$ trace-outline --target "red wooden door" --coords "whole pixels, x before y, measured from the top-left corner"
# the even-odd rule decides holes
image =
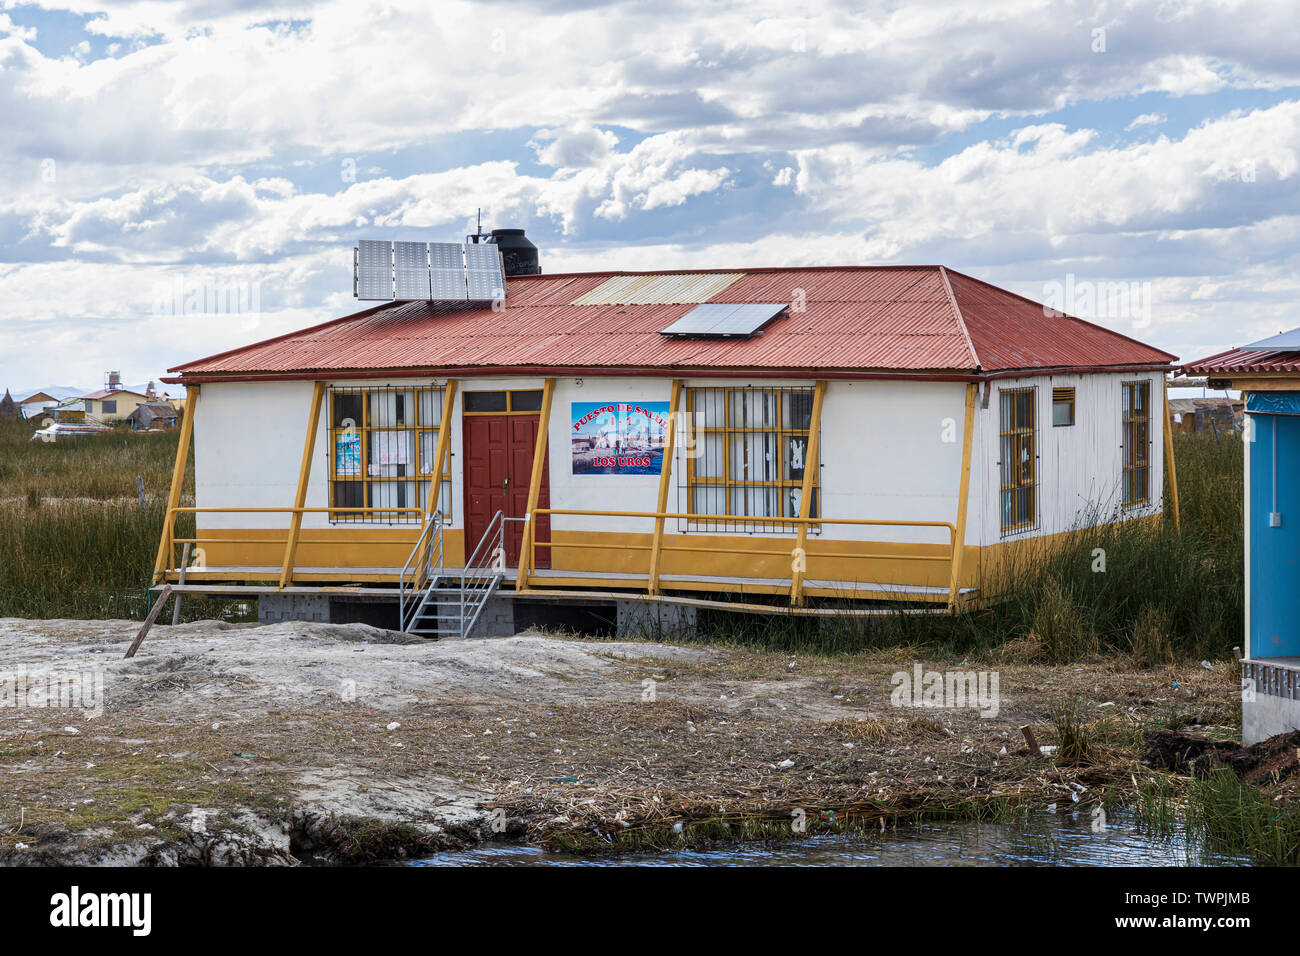
[[[507,518],[523,518],[526,512],[540,416],[504,415],[468,415],[464,417],[466,557],[472,555],[498,509]],[[507,566],[518,567],[523,530],[523,521],[505,521],[504,539]],[[547,460],[543,465],[538,507],[549,507],[549,464]],[[536,539],[545,541],[550,539],[550,521],[548,515],[537,522]],[[536,567],[550,567],[550,548],[537,548]]]

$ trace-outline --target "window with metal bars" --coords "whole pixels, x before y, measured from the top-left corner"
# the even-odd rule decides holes
[[[1150,382],[1130,382],[1122,384],[1122,466],[1121,487],[1123,505],[1129,506],[1147,503],[1150,499],[1150,433]]]
[[[1036,387],[1000,390],[1000,430],[1001,528],[1003,535],[1036,529],[1038,523],[1037,496]]]
[[[691,530],[797,533],[797,524],[763,520],[775,517],[799,517],[805,467],[813,467],[809,517],[819,517],[818,489],[821,462],[807,463],[814,391],[812,387],[740,388],[687,388],[686,405],[690,434],[686,449],[685,487],[679,486],[679,509],[685,512],[712,517],[688,523]],[[811,525],[809,533],[818,533],[818,525]]]
[[[382,507],[387,508],[424,508],[428,506],[445,393],[442,387],[331,387],[329,394],[330,506],[338,508]],[[373,514],[338,512],[330,514],[333,523],[355,523],[418,524],[418,515],[407,513]],[[441,508],[447,518],[451,513],[450,474],[445,467],[440,478],[440,494],[433,508]]]

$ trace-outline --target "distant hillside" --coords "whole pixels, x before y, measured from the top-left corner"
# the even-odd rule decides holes
[[[47,385],[38,387],[12,388],[11,392],[15,401],[20,401],[38,392],[44,392],[57,399],[63,399],[77,397],[86,394],[92,390],[73,386],[55,386]]]

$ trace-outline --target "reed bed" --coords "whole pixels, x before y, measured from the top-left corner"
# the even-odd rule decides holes
[[[841,618],[826,624],[789,614],[766,617],[711,615],[700,640],[789,652],[852,654],[903,646],[940,654],[979,654],[1024,662],[1063,663],[1104,654],[1143,667],[1204,658],[1225,659],[1241,641],[1244,601],[1241,442],[1231,437],[1178,434],[1174,439],[1182,509],[1181,530],[1175,530],[1171,512],[1155,519],[1124,521],[1117,515],[1088,514],[1077,529],[1040,546],[1029,545],[1010,551],[998,566],[986,569],[980,599],[954,616],[896,613],[874,618]]]
[[[30,440],[35,426],[30,422],[0,422],[0,617],[99,619],[140,619],[147,613],[153,564],[162,529],[178,439],[178,431],[138,434],[125,429],[51,443]],[[183,602],[182,620],[209,618],[243,620],[253,616],[256,607],[245,602],[213,602],[191,598]],[[193,503],[194,473],[191,465],[185,476],[181,501]],[[193,515],[181,515],[178,534],[192,535]],[[141,508],[136,477],[144,478],[145,504]]]

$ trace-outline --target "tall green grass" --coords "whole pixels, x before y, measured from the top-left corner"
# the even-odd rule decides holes
[[[153,499],[143,513],[134,501],[69,501],[39,504],[0,504],[0,617],[103,619],[114,618],[139,619],[148,611],[148,591],[165,511],[165,500]],[[182,620],[192,620],[206,617],[243,618],[249,614],[238,602],[214,602],[187,597],[183,603]],[[182,515],[178,522],[178,535],[193,536],[193,515]]]
[[[996,567],[986,568],[979,601],[953,616],[893,614],[879,618],[838,618],[824,624],[787,614],[769,618],[713,617],[707,639],[787,651],[849,653],[896,645],[925,645],[941,652],[959,653],[1014,649],[1023,659],[1062,663],[1101,653],[1125,655],[1141,665],[1228,655],[1241,638],[1243,606],[1242,444],[1229,436],[1175,435],[1175,449],[1181,501],[1181,532],[1174,529],[1171,508],[1160,519],[1120,521],[1109,515],[1091,515],[1078,530],[1055,538],[1047,546],[1025,546],[1013,551]]]
[[[137,497],[136,476],[144,478],[146,497],[166,497],[169,490],[179,431],[141,433],[120,426],[107,433],[47,442],[31,439],[38,423],[27,421],[0,421],[0,501],[33,495],[45,498],[85,498],[99,500]],[[191,464],[185,488],[192,495],[193,473]]]
[[[107,619],[143,617],[148,607],[148,586],[161,533],[179,432],[140,434],[125,429],[51,443],[32,441],[33,422],[0,422],[0,617]],[[181,619],[248,617],[248,609],[239,603],[185,599]],[[193,501],[193,464],[184,477],[182,500]],[[192,537],[193,515],[181,515],[177,534]],[[146,506],[142,512],[137,495],[136,475],[144,478]]]

